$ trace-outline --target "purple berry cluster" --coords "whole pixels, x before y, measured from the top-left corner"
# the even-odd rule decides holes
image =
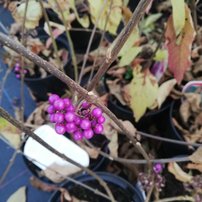
[[[103,131],[103,123],[105,122],[105,118],[101,109],[97,107],[93,108],[91,104],[85,101],[83,102],[77,111],[75,107],[69,98],[60,98],[57,94],[53,94],[49,96],[49,104],[50,104],[47,109],[48,114],[49,112],[50,118],[50,122],[55,123],[55,129],[58,134],[64,134],[65,132],[73,134],[74,139],[76,140],[80,140],[83,138],[89,139],[91,138],[96,134],[101,134]]]
[[[160,192],[161,192],[163,187],[165,186],[165,179],[161,174],[161,173],[163,170],[163,165],[159,163],[158,163],[153,166],[153,175],[151,174],[141,173],[143,172],[139,173],[139,174],[138,178],[141,183],[142,186],[144,190],[148,192],[151,188],[154,182],[156,189]]]
[[[25,74],[23,75],[27,74],[28,70],[27,72],[27,69],[22,69],[19,63],[16,63],[14,67],[14,72],[16,76],[16,78],[20,79],[19,78],[21,77],[21,73]]]

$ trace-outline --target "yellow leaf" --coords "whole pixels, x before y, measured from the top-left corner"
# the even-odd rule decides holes
[[[165,82],[159,87],[157,99],[158,107],[160,108],[161,106],[168,96],[176,83],[177,83],[176,79],[173,79],[169,80]]]
[[[167,59],[168,55],[168,53],[166,49],[159,49],[156,53],[154,59],[156,61],[162,61]]]
[[[29,0],[27,10],[26,16],[25,27],[28,29],[32,29],[36,28],[39,24],[39,21],[42,16],[42,10],[39,2],[34,0]],[[17,8],[15,14],[14,12],[14,17],[17,22],[22,23],[23,21],[24,16],[25,12],[26,2],[22,2]]]
[[[158,86],[157,82],[155,78],[150,72],[149,70],[145,70],[143,73],[141,70],[141,66],[136,66],[133,71],[133,78],[131,82],[127,87],[130,99],[129,102],[130,102],[130,106],[134,113],[135,120],[138,121],[144,114],[145,113],[147,108],[149,108],[153,106],[156,100],[158,91]]]
[[[177,163],[173,162],[171,163],[169,163],[168,167],[168,171],[174,175],[176,179],[182,182],[190,182],[192,180],[192,176],[183,171]]]
[[[173,18],[174,27],[176,35],[177,37],[181,32],[184,27],[185,23],[185,4],[184,0],[171,0],[172,7],[173,11],[172,10]]]
[[[18,147],[20,143],[20,131],[15,127],[7,121],[5,119],[1,118],[0,119],[0,135],[4,137],[4,138],[10,142],[10,144],[16,148],[18,148]]]
[[[26,187],[24,186],[22,187],[20,187],[16,192],[11,195],[7,201],[8,202],[26,202]]]
[[[121,21],[122,15],[122,8],[121,10],[122,4],[122,0],[113,0],[113,2],[111,8],[110,10],[110,8],[111,0],[107,0],[106,4],[105,1],[106,0],[88,0],[90,9],[91,19],[94,24],[98,21],[98,25],[97,27],[102,30],[104,30],[106,22],[107,17],[109,12],[110,12],[110,17],[109,15],[108,22],[106,27],[106,31],[108,31],[112,34],[116,35],[116,32],[119,25]],[[103,4],[104,6],[104,8],[102,14],[101,11],[102,7],[103,9]],[[104,5],[105,3],[106,5]]]

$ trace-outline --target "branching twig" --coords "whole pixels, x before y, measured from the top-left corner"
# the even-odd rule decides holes
[[[28,128],[23,125],[23,124],[12,117],[2,108],[0,106],[0,115],[9,122],[17,128],[24,132],[26,134],[31,137],[43,146],[53,153],[65,160],[87,172],[87,173],[95,178],[104,188],[112,201],[116,201],[115,200],[110,190],[105,182],[98,176],[92,171],[89,169],[85,167],[74,161],[65,155],[59,152],[43,140],[35,134]]]
[[[92,80],[88,88],[89,91],[91,91],[96,85],[107,70],[111,64],[116,58],[118,54],[121,49],[132,32],[135,26],[136,26],[143,15],[145,11],[151,0],[141,0],[134,12],[131,18],[128,23],[112,44],[110,48],[108,49],[105,60]]]
[[[58,78],[68,86],[75,91],[85,99],[89,102],[93,103],[94,104],[102,109],[104,113],[106,113],[109,117],[122,131],[130,140],[131,142],[145,158],[149,161],[149,157],[144,155],[139,149],[140,148],[136,146],[137,141],[134,137],[135,134],[132,133],[126,129],[121,121],[117,119],[117,117],[105,106],[99,102],[98,98],[91,93],[90,93],[79,85],[74,81],[62,72],[56,68],[53,64],[49,63],[27,49],[19,43],[11,39],[4,34],[0,32],[0,42],[4,45],[21,54],[33,62]]]
[[[180,201],[186,201],[195,202],[194,198],[190,196],[176,196],[178,197],[173,197],[162,199],[155,201],[153,202],[165,202]]]

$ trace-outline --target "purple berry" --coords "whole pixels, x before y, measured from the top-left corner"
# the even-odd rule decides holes
[[[62,110],[66,107],[65,106],[63,99],[59,99],[55,100],[55,102],[53,103],[53,107],[54,106],[56,110]]]
[[[92,115],[97,118],[99,118],[102,114],[102,110],[99,108],[97,107],[92,110]]]
[[[68,98],[64,98],[63,100],[66,107],[68,107],[72,104],[70,99]]]
[[[55,117],[54,119],[55,114],[50,114],[49,118],[50,122],[55,123]]]
[[[92,129],[87,129],[89,130],[84,130],[83,132],[83,136],[87,139],[88,139],[92,138],[94,134]]]
[[[91,122],[87,119],[83,119],[81,122],[80,127],[85,130],[92,128],[91,127]]]
[[[25,74],[28,72],[25,68],[23,72]]]
[[[71,103],[68,108],[67,106],[67,111],[72,112],[76,111],[75,110],[75,108]]]
[[[81,106],[83,109],[87,109],[92,105],[86,101],[84,101],[81,105]]]
[[[163,169],[163,165],[160,163],[156,163],[153,167],[153,171],[157,174],[161,173]]]
[[[97,123],[101,124],[105,122],[105,117],[101,115],[97,120]]]
[[[15,66],[16,67],[20,68],[20,64],[18,63],[16,63]]]
[[[65,126],[60,124],[56,124],[55,127],[56,132],[59,134],[63,134],[67,131],[66,130]]]
[[[95,129],[93,129],[95,134],[101,134],[102,133],[104,128],[103,127],[101,124],[97,124],[94,128]]]
[[[83,137],[83,135],[81,131],[78,131],[74,132],[74,136],[73,134],[74,140],[76,140],[77,141],[82,139]]]
[[[59,99],[59,96],[55,94],[53,94],[49,96],[49,103],[52,104],[57,100]]]
[[[64,115],[61,113],[57,113],[54,115],[54,119],[55,123],[62,123],[64,120]]]
[[[15,66],[14,71],[19,72],[20,71],[20,67],[19,66]]]
[[[76,116],[75,115],[75,120],[74,121],[76,125],[80,125],[81,121],[80,117]]]
[[[72,133],[77,130],[77,129],[76,125],[72,122],[73,123],[67,123],[66,126],[66,130],[68,133]]]
[[[16,78],[20,79],[18,78],[20,78],[20,74],[16,74]]]
[[[65,120],[68,122],[73,122],[75,118],[75,114],[72,112],[67,112],[65,115]]]
[[[50,115],[51,114],[55,113],[55,109],[53,105],[49,105],[47,109],[47,111]]]

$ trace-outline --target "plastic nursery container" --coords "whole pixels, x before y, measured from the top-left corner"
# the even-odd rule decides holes
[[[122,202],[143,202],[144,200],[142,191],[140,190],[138,185],[133,186],[130,183],[123,179],[117,176],[110,173],[104,172],[97,172],[96,174],[102,179],[106,182],[112,192],[112,193],[117,201]],[[63,188],[67,188],[67,189],[72,195],[81,200],[84,200],[90,202],[108,202],[109,200],[104,198],[101,196],[97,195],[91,191],[88,190],[84,188],[69,181],[66,181],[62,186]],[[85,174],[76,177],[74,178],[78,181],[90,186],[94,189],[98,189],[98,190],[103,192],[103,188],[99,184],[93,177]],[[56,191],[57,192],[54,192],[49,201],[50,202],[60,202],[60,192]]]
[[[65,176],[72,175],[82,170],[80,168],[64,160],[53,153],[40,144],[32,138],[28,137],[25,143],[22,148],[23,152],[25,155],[24,160],[28,167],[35,176],[40,177],[40,179],[46,181],[52,181],[56,183],[59,183],[65,180]],[[81,165],[85,167],[89,167],[89,156],[86,151],[85,151],[73,142],[64,136],[58,135],[52,127],[48,125],[43,125],[34,131],[34,133],[46,142],[55,149]],[[49,176],[53,176],[49,178],[40,176],[40,171],[46,171],[49,167]]]
[[[185,141],[182,135],[178,129],[175,126],[172,119],[175,110],[177,114],[180,106],[180,100],[176,100],[178,101],[173,101],[171,104],[169,112],[166,117],[162,121],[161,127],[163,132],[160,134],[163,136],[170,139],[173,139],[181,141]],[[190,149],[188,146],[184,145],[175,144],[167,142],[162,142],[161,149],[161,155],[164,157],[172,157],[182,155],[187,155],[191,154],[194,150]]]
[[[43,78],[27,78],[25,77],[24,79],[26,83],[27,84],[38,101],[46,101],[48,98],[48,93],[56,93],[59,95],[63,95],[67,86],[61,81],[56,77],[50,74]],[[70,54],[69,44],[63,36],[59,36],[56,40],[57,43],[59,47],[67,49]],[[67,63],[64,68],[64,70],[72,67],[70,65],[71,63],[71,55],[69,54],[69,56]],[[46,37],[45,35],[44,37]]]

